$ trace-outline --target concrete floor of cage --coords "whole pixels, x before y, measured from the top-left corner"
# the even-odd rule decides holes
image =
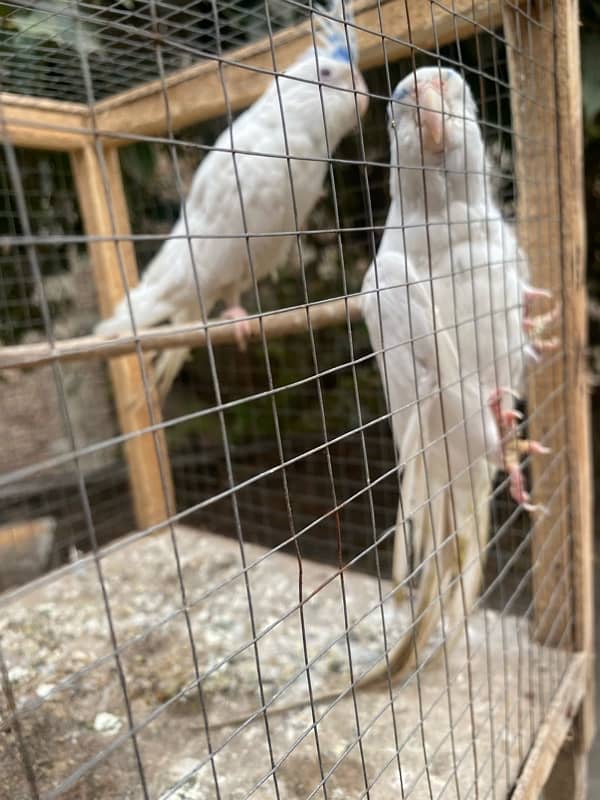
[[[201,684],[210,730],[215,772],[207,759],[207,742],[171,536],[166,532],[141,540],[125,539],[105,550],[101,563],[149,797],[183,800],[216,799],[215,776],[223,800],[251,798],[371,798],[378,800],[405,798],[506,797],[517,777],[567,659],[566,654],[531,643],[526,620],[488,610],[474,613],[468,623],[472,670],[467,670],[464,627],[451,653],[448,674],[442,657],[391,695],[387,689],[349,694],[330,709],[328,704],[316,707],[316,736],[309,704],[298,602],[298,560],[251,544],[244,548],[266,702],[288,682],[292,683],[271,708],[306,698],[306,707],[280,715],[269,713],[270,755],[263,715],[247,726],[221,724],[257,712],[260,702],[247,594],[237,541],[178,526],[176,537],[199,673],[218,667]],[[21,710],[21,733],[43,797],[65,782],[63,798],[137,798],[143,796],[103,600],[95,564],[87,559],[69,573],[17,595],[3,607],[0,634],[16,704]],[[348,646],[358,673],[382,654],[383,643],[378,581],[349,568],[343,575],[350,626],[372,609],[345,637],[341,582],[333,567],[303,560],[304,623],[309,660],[326,651],[309,670],[314,694],[349,685]],[[13,727],[0,736],[0,772],[7,798],[29,797]],[[390,598],[384,605],[389,647],[408,625],[409,607],[398,609]],[[385,596],[391,589],[385,580],[380,587]]]

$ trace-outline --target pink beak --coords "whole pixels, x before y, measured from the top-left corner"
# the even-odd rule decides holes
[[[423,147],[430,152],[437,153],[443,151],[444,135],[444,129],[441,90],[439,79],[418,85],[418,93],[419,115],[423,140]]]

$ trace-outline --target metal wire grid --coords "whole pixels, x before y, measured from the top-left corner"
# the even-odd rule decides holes
[[[163,71],[167,74],[217,52],[215,14],[211,4],[198,0],[194,2],[156,2],[152,11],[152,3],[115,1],[85,2],[66,0],[47,0],[43,2],[3,3],[0,8],[3,13],[0,34],[0,49],[3,59],[2,84],[5,91],[75,102],[87,102],[79,54],[85,52],[94,86],[94,97],[98,100],[159,78],[154,48],[158,42],[163,46]],[[263,0],[243,1],[218,3],[218,35],[223,49],[232,49],[252,42],[265,35],[265,13]],[[269,6],[272,29],[276,31],[290,25],[304,15],[292,5],[273,1]],[[118,72],[110,68],[117,60],[120,66]]]
[[[308,597],[302,587],[302,544],[319,524],[320,518],[314,511],[310,522],[298,521],[293,513],[296,506],[290,489],[295,464],[311,470],[311,456],[324,462],[315,472],[326,477],[321,479],[321,498],[326,497],[328,507],[325,516],[332,527],[338,556],[337,568],[329,572],[327,583],[338,582],[340,589],[339,613],[343,619],[341,639],[347,643],[347,656],[351,682],[345,693],[353,700],[355,733],[353,743],[359,754],[361,776],[356,789],[358,796],[369,796],[381,779],[383,771],[374,776],[369,769],[364,752],[365,738],[384,708],[367,720],[359,711],[359,700],[353,684],[357,674],[350,640],[353,628],[348,613],[345,575],[348,567],[359,568],[365,559],[371,559],[370,570],[375,572],[379,582],[379,599],[383,637],[386,642],[386,618],[383,612],[383,601],[387,598],[379,550],[391,534],[382,531],[374,498],[377,487],[384,480],[395,480],[396,468],[388,453],[385,457],[374,461],[368,454],[367,433],[378,424],[381,436],[388,416],[379,397],[379,409],[371,420],[365,414],[364,396],[359,373],[369,365],[373,375],[374,365],[372,356],[356,349],[354,329],[347,325],[347,359],[339,364],[340,354],[334,351],[332,366],[327,357],[330,353],[321,351],[321,336],[311,331],[290,348],[291,354],[309,351],[313,366],[313,373],[303,387],[306,397],[308,393],[307,385],[315,396],[311,402],[320,420],[320,428],[313,444],[294,443],[287,437],[285,416],[279,413],[279,396],[285,387],[279,385],[271,356],[272,344],[263,338],[262,345],[265,361],[261,392],[271,401],[273,439],[277,456],[275,471],[281,482],[278,494],[285,500],[285,508],[280,511],[282,529],[287,523],[288,535],[282,540],[296,549],[300,582],[298,601],[294,609],[299,614],[305,665],[296,677],[307,677],[309,697],[312,701],[311,668],[316,659],[308,657],[307,632],[304,616],[308,603],[318,598],[319,591]],[[124,438],[114,437],[83,447],[74,441],[64,383],[63,369],[57,365],[54,369],[57,393],[63,408],[65,429],[71,438],[70,451],[65,456],[51,457],[10,474],[3,479],[3,485],[10,485],[14,480],[26,478],[45,469],[69,463],[74,467],[80,494],[80,499],[93,551],[91,564],[94,568],[108,629],[109,645],[104,658],[68,675],[53,690],[54,696],[73,692],[86,675],[94,675],[111,665],[122,696],[122,710],[127,719],[127,729],[105,747],[75,766],[71,773],[63,775],[58,783],[52,786],[45,785],[37,774],[26,733],[28,717],[43,712],[47,701],[41,698],[29,703],[17,713],[19,698],[11,684],[7,670],[2,671],[8,724],[13,726],[14,738],[31,796],[57,797],[64,791],[77,786],[100,765],[111,761],[122,748],[131,745],[130,760],[137,774],[136,791],[147,797],[151,795],[147,774],[150,765],[144,760],[142,743],[145,731],[161,718],[179,697],[196,695],[205,738],[206,753],[190,771],[173,784],[167,796],[174,796],[178,788],[205,766],[211,770],[214,796],[224,797],[222,764],[219,760],[235,737],[243,737],[248,725],[244,722],[222,739],[211,733],[210,714],[203,688],[209,676],[221,666],[232,663],[236,652],[226,653],[218,664],[205,671],[201,669],[197,645],[194,638],[191,617],[194,607],[202,603],[203,596],[189,599],[177,535],[173,527],[170,532],[174,559],[173,567],[180,598],[173,612],[162,621],[140,631],[135,641],[121,641],[118,633],[121,622],[111,609],[115,588],[108,585],[104,577],[104,563],[109,556],[97,551],[97,526],[89,511],[91,501],[86,474],[83,465],[86,457]],[[249,638],[240,643],[240,649],[252,651],[255,667],[256,710],[251,718],[262,718],[268,768],[258,782],[246,790],[245,797],[258,796],[261,787],[269,785],[273,796],[282,796],[280,773],[285,762],[292,754],[300,738],[312,737],[319,766],[319,776],[306,796],[332,796],[327,785],[354,748],[347,749],[328,767],[322,757],[323,744],[319,734],[323,720],[339,701],[329,704],[323,713],[317,705],[311,704],[312,723],[291,746],[283,746],[272,739],[272,719],[267,711],[274,701],[268,698],[262,678],[261,644],[273,629],[284,623],[284,618],[276,619],[263,627],[256,624],[255,615],[256,598],[252,591],[252,574],[259,564],[273,556],[282,542],[275,544],[261,556],[253,559],[248,559],[242,497],[247,492],[249,514],[254,513],[256,506],[270,504],[277,489],[261,496],[259,485],[267,477],[263,462],[258,461],[254,469],[240,469],[236,449],[232,445],[228,412],[236,404],[228,401],[221,378],[226,352],[213,351],[209,346],[206,355],[208,366],[205,375],[210,373],[217,402],[197,416],[217,419],[221,432],[222,459],[225,465],[223,486],[204,497],[198,497],[198,484],[194,481],[183,503],[179,500],[177,513],[173,514],[172,522],[184,521],[197,512],[220,503],[230,505],[229,518],[233,518],[239,545],[239,565],[229,581],[207,587],[203,599],[211,595],[227,593],[231,580],[238,580],[243,584],[247,599],[247,612],[251,621]],[[452,792],[459,797],[479,796],[477,785],[478,776],[487,765],[477,760],[477,730],[472,719],[472,741],[467,751],[459,752],[453,740],[451,746],[454,777],[438,792],[432,779],[433,762],[437,751],[429,749],[422,729],[432,711],[440,702],[448,705],[449,725],[444,738],[453,738],[454,727],[463,715],[471,713],[468,706],[457,710],[452,703],[453,682],[447,668],[435,702],[427,705],[419,691],[420,724],[410,731],[399,731],[397,722],[392,721],[394,747],[390,760],[394,767],[403,797],[416,796],[419,786],[424,787],[427,797],[452,796]],[[151,713],[141,718],[136,715],[126,668],[127,652],[138,642],[147,639],[167,621],[177,618],[187,632],[192,680],[165,701],[158,703]],[[493,776],[505,774],[508,785],[514,780],[508,753],[507,733],[515,714],[519,723],[523,718],[520,694],[513,703],[510,697],[500,710],[501,723],[497,725],[497,711],[491,700],[490,684],[497,674],[503,675],[505,686],[509,683],[508,676],[511,666],[506,659],[501,665],[491,664],[488,657],[486,673],[483,677],[470,675],[469,704],[471,708],[479,697],[489,697],[490,715],[497,727],[489,733],[498,750],[490,749]],[[532,648],[519,641],[518,675],[529,682],[531,692],[538,686],[542,695],[539,709],[532,707],[519,744],[521,758],[525,756],[527,736],[533,734],[559,680],[564,663],[558,650],[545,652],[540,664],[533,665]],[[526,605],[519,626],[525,630],[533,612],[532,602],[523,601],[523,595],[527,595],[532,566],[527,567],[517,585],[506,599],[498,621],[489,621],[485,615],[485,639],[473,647],[469,658],[474,659],[479,651],[487,652],[493,637],[508,638],[509,618],[518,605]],[[356,417],[352,421],[328,412],[325,401],[327,393],[324,383],[326,372],[338,372],[343,364],[352,378]],[[343,515],[351,516],[356,495],[366,498],[371,525],[371,544],[357,552],[348,553],[343,536],[348,525]],[[499,54],[503,43],[501,34],[491,33],[483,25],[480,29],[488,35],[494,57],[491,71],[486,73],[480,62],[475,68],[463,62],[460,52],[458,58],[441,53],[414,53],[453,65],[457,60],[468,74],[507,89],[500,76]],[[356,439],[355,452],[361,455],[356,461],[357,473],[351,482],[339,481],[339,463],[349,464],[347,456],[337,462],[334,455],[335,441],[343,437]],[[500,564],[499,573],[482,595],[477,604],[481,608],[490,596],[502,586],[506,574],[530,548],[532,531],[531,526],[505,564]],[[408,782],[403,775],[403,751],[409,741],[420,738],[424,752],[425,770]],[[355,233],[371,234],[369,246],[373,251],[377,243],[378,226],[385,212],[369,209],[369,194],[365,194],[366,207],[362,213],[362,225],[349,221]],[[370,190],[369,169],[383,168],[386,160],[366,159],[365,148],[370,134],[366,124],[358,139],[359,156],[353,167],[361,174],[365,188]],[[510,534],[510,522],[519,514],[512,508],[508,520],[494,520],[492,536],[487,548],[497,548]],[[483,112],[483,125],[509,136],[511,132],[509,119],[502,116],[499,91],[491,102],[499,118],[488,123]],[[18,225],[12,233],[13,238],[38,245],[45,240],[37,235],[30,219],[31,230],[25,230],[22,208]],[[338,195],[344,188],[334,180],[332,200],[337,224],[319,227],[318,232],[341,235]],[[556,427],[563,425],[565,409],[561,406],[562,396],[558,393],[543,400],[533,413],[542,413],[546,404],[556,408]],[[473,778],[469,786],[459,786],[457,781],[458,771],[465,758],[473,759]],[[19,196],[24,200],[23,179],[12,165],[11,184],[19,206]],[[152,54],[162,79],[167,72],[160,45]],[[190,422],[189,415],[180,417],[176,415],[167,420],[167,426],[174,430]],[[96,82],[89,73],[86,77],[87,101],[96,100]],[[386,72],[390,77],[387,91],[382,91],[381,100],[388,99],[394,84],[391,78],[395,67],[386,63]],[[396,707],[400,697],[398,689],[390,686],[386,706]],[[47,336],[53,336],[47,302],[42,304]],[[65,235],[51,238],[62,243],[85,241],[85,237]],[[560,286],[559,259],[553,258],[553,286]],[[554,526],[557,530],[564,522],[568,509],[563,506]],[[555,453],[550,457],[549,470],[564,457],[564,453]],[[130,545],[131,540],[113,545],[112,554],[116,554]],[[539,220],[540,236],[544,235],[545,226],[555,224],[554,219]],[[570,584],[569,567],[565,565],[559,581]],[[263,306],[263,291],[256,289],[255,300],[260,310]],[[550,356],[556,368],[560,369],[562,353]],[[182,203],[186,193],[180,185],[180,177],[176,175],[175,185],[181,190],[180,199]],[[567,627],[562,633],[561,642],[567,644],[571,634]],[[418,685],[428,659],[417,670],[416,679]],[[152,237],[134,234],[131,238],[137,243]],[[58,576],[59,580],[75,570],[75,566],[62,571]],[[167,145],[175,144],[175,138],[171,130],[166,140]],[[310,275],[305,275],[306,291],[310,292]],[[348,261],[348,248],[341,247],[341,255]],[[523,15],[523,25],[537,24]],[[565,487],[557,485],[555,492],[558,497]],[[136,538],[145,537],[148,532],[143,530]],[[298,394],[298,404],[303,402],[302,392]],[[492,787],[486,796],[496,796]],[[182,140],[177,140],[177,149],[182,147]],[[548,186],[548,191],[556,192],[556,187]],[[476,41],[480,44],[483,36],[479,34]],[[369,416],[374,414],[367,404]],[[36,286],[43,286],[37,277]],[[449,637],[451,631],[445,631],[445,637]],[[177,172],[177,158],[173,164]],[[28,593],[26,588],[20,594]]]

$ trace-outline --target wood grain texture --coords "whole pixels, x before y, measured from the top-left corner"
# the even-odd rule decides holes
[[[507,54],[510,77],[514,164],[516,180],[518,229],[520,243],[528,255],[532,285],[553,290],[555,303],[560,300],[564,292],[561,230],[560,168],[558,157],[557,101],[555,82],[555,56],[552,9],[543,3],[533,7],[531,20],[518,8],[506,6],[504,10],[504,31],[508,44]],[[528,436],[552,448],[552,456],[531,458],[532,485],[534,501],[543,505],[549,513],[532,518],[532,554],[536,637],[542,642],[559,646],[572,647],[572,576],[569,569],[571,536],[568,486],[569,460],[566,432],[565,364],[569,343],[563,340],[560,351],[546,354],[538,363],[528,363]]]
[[[561,169],[561,197],[565,295],[565,336],[568,343],[566,366],[566,395],[569,451],[570,457],[569,486],[573,541],[574,629],[575,647],[589,654],[594,652],[594,564],[592,464],[590,402],[586,353],[587,343],[586,241],[583,169],[583,134],[581,72],[579,34],[579,5],[577,0],[557,0],[555,11],[557,48],[556,52],[559,153]],[[595,700],[594,671],[590,660],[587,676],[587,691],[575,728],[575,753],[588,753],[595,734]],[[574,774],[578,782],[582,766],[575,763]]]
[[[41,98],[23,96],[0,91],[0,135],[7,137],[14,146],[50,150],[66,151],[83,146],[89,140],[88,107],[84,104],[64,102]]]
[[[115,241],[89,243],[89,248],[102,317],[109,316],[125,292],[121,270],[129,287],[137,284],[138,276],[133,244],[129,241],[119,241],[119,235],[130,235],[130,229],[117,152],[113,148],[101,153],[92,146],[72,154],[72,165],[85,228],[88,235],[115,236]],[[175,510],[174,492],[164,432],[143,433],[126,441],[125,450],[137,524],[142,529],[166,520]],[[160,423],[161,417],[149,362],[145,362],[143,371],[140,354],[135,354],[111,361],[110,369],[119,423],[122,434],[146,429],[149,425]]]
[[[532,22],[521,11],[506,7],[504,21],[512,86],[523,94],[512,96],[519,203],[519,233],[531,259],[534,284],[552,287],[563,300],[562,351],[532,371],[529,386],[531,420],[529,433],[535,438],[546,438],[556,456],[552,470],[533,462],[536,500],[552,504],[550,515],[536,524],[533,544],[536,635],[545,642],[593,654],[593,557],[590,417],[586,362],[587,326],[585,275],[585,210],[583,192],[582,121],[578,3],[573,0],[558,0],[553,4],[539,1],[532,7]],[[574,752],[587,753],[595,732],[593,671],[588,661],[585,696],[574,727]],[[547,791],[550,797],[564,797],[558,765]],[[561,757],[561,763],[568,765],[573,780],[580,784],[581,761]],[[555,429],[556,421],[564,418],[560,430]]]

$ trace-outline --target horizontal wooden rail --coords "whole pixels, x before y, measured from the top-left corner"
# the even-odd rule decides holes
[[[90,140],[89,133],[89,108],[85,104],[65,102],[49,99],[25,96],[0,91],[0,128],[14,146],[64,151],[69,151],[81,147]]]
[[[313,44],[310,22],[306,21],[253,43],[223,53],[222,68],[218,60],[207,59],[167,75],[163,84],[159,79],[120,93],[95,104],[93,116],[87,105],[0,92],[0,107],[4,132],[17,147],[71,151],[84,147],[95,133],[116,147],[128,144],[127,136],[164,136],[171,127],[178,129],[223,115],[230,109],[236,111],[248,106],[261,95],[270,80],[272,70],[283,71]],[[410,55],[413,47],[436,52],[438,47],[456,40],[469,38],[479,31],[499,27],[501,23],[501,3],[497,0],[456,0],[432,4],[418,0],[389,0],[378,5],[377,0],[357,0],[354,7],[361,69],[366,70]]]
[[[255,43],[225,53],[222,70],[217,61],[204,61],[169,75],[165,80],[171,126],[176,129],[226,114],[228,106],[234,111],[248,106],[262,94],[272,76],[254,70],[283,71],[313,44],[310,22],[304,22]],[[393,0],[378,5],[374,0],[358,0],[354,6],[361,69],[368,69],[410,55],[411,45],[435,51],[437,47],[460,38],[467,38],[478,32],[477,24],[492,28],[501,24],[501,3],[481,0],[454,0],[445,7],[440,3],[432,4],[418,0],[410,0],[406,3]],[[168,128],[163,84],[159,80],[111,97],[96,105],[96,126],[105,135],[126,132],[139,135],[163,135]],[[113,144],[127,144],[121,139]]]
[[[86,360],[104,360],[135,353],[138,346],[145,352],[182,347],[205,347],[208,339],[215,345],[235,343],[234,326],[231,321],[209,320],[206,326],[199,322],[182,325],[169,325],[139,331],[136,336],[125,334],[111,337],[95,335],[62,340],[53,344],[39,343],[4,347],[0,349],[0,370],[38,367],[55,361],[66,362]],[[249,340],[261,339],[261,327],[266,338],[278,338],[304,332],[310,328],[316,330],[341,324],[348,319],[355,321],[361,317],[360,299],[357,295],[346,299],[338,299],[299,308],[252,317],[249,321],[250,327]]]

